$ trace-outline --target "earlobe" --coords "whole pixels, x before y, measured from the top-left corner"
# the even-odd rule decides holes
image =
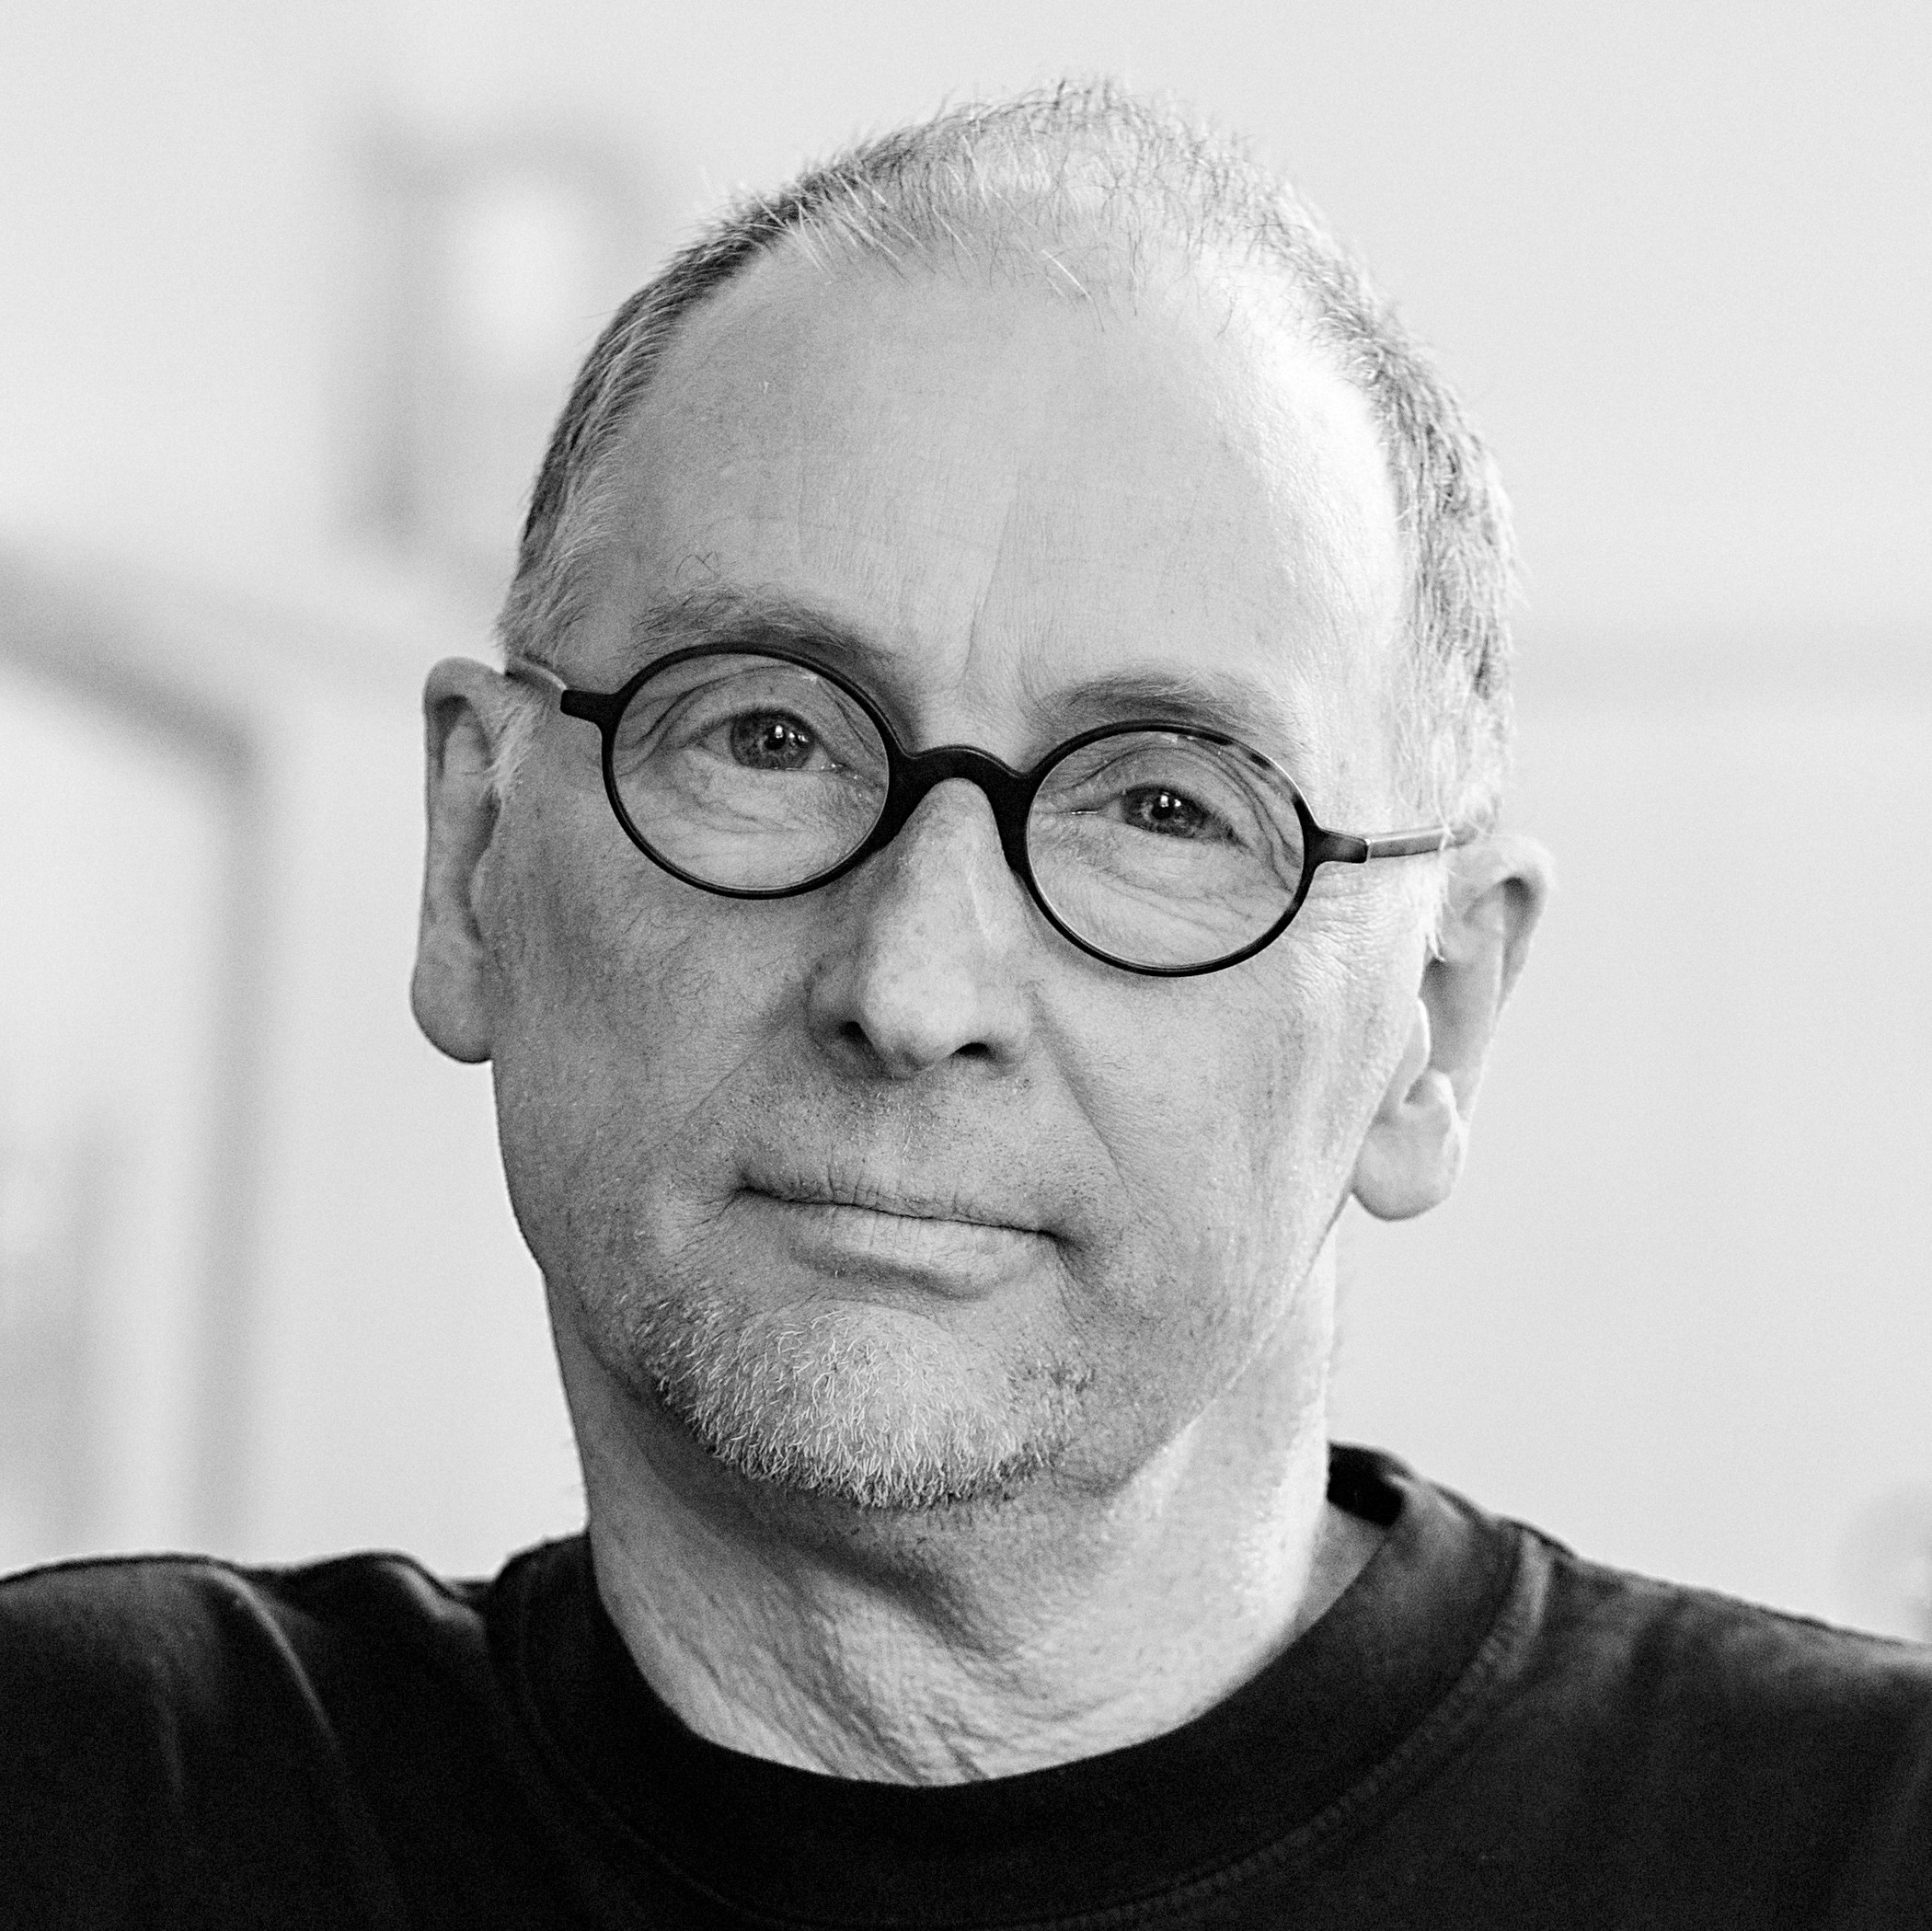
[[[1468,1133],[1452,1079],[1433,1060],[1434,1032],[1426,1003],[1417,999],[1414,1022],[1402,1056],[1388,1083],[1357,1158],[1352,1191],[1364,1209],[1380,1220],[1400,1220],[1421,1213],[1446,1198],[1460,1173]]]
[[[478,1063],[490,1058],[497,992],[493,953],[479,918],[481,876],[500,822],[493,745],[502,727],[500,680],[486,666],[465,660],[448,660],[435,666],[425,688],[427,844],[418,951],[411,984],[411,1006],[421,1030],[442,1052],[463,1063]]]

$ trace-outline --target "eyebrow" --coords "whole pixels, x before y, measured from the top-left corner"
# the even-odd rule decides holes
[[[1229,672],[1133,670],[1098,676],[1054,693],[1054,707],[1098,722],[1144,718],[1219,733],[1275,757],[1294,769],[1308,752],[1307,739],[1280,702],[1258,682]]]
[[[1076,731],[1092,725],[1140,718],[1217,732],[1275,757],[1291,770],[1305,769],[1310,741],[1281,701],[1259,681],[1221,671],[1140,667],[1095,676],[1029,701],[1029,708]],[[903,652],[888,649],[836,615],[806,603],[772,593],[751,593],[721,586],[657,603],[638,615],[629,629],[638,668],[669,650],[698,645],[742,643],[747,649],[785,648],[824,660],[829,667],[853,674],[878,696],[903,691],[906,664]]]

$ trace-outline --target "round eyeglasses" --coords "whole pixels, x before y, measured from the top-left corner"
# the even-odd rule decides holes
[[[828,885],[890,845],[936,785],[964,778],[988,799],[1006,861],[1048,921],[1078,948],[1133,973],[1179,977],[1223,970],[1254,955],[1281,936],[1302,905],[1318,866],[1438,852],[1475,835],[1444,825],[1363,836],[1323,829],[1289,776],[1268,757],[1216,731],[1150,719],[1110,724],[1069,738],[1024,772],[969,745],[907,753],[866,693],[808,658],[780,649],[704,645],[666,653],[609,694],[576,689],[542,666],[514,662],[505,673],[552,695],[561,711],[600,730],[604,786],[621,828],[644,855],[673,877],[717,895],[745,899],[789,897]]]

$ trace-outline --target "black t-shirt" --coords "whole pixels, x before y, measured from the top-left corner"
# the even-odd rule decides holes
[[[78,1562],[0,1583],[0,1923],[11,1925],[644,1925],[1319,1927],[1932,1925],[1932,1649],[1856,1635],[1597,1567],[1421,1481],[1386,1457],[1341,1448],[1332,1460],[1331,1499],[1389,1531],[1356,1583],[1271,1666],[1203,1717],[1144,1744],[1028,1775],[935,1789],[836,1780],[734,1753],[692,1735],[647,1688],[602,1609],[581,1537],[527,1551],[490,1583],[443,1583],[401,1557],[365,1555],[286,1570],[170,1557]]]

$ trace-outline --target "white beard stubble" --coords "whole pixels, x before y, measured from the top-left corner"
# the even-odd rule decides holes
[[[1052,1467],[1075,1434],[1080,1398],[1092,1373],[1069,1362],[1041,1361],[1012,1367],[992,1361],[918,1316],[865,1302],[844,1303],[803,1316],[745,1313],[711,1287],[683,1294],[654,1284],[585,1311],[591,1351],[634,1397],[660,1405],[724,1465],[753,1480],[871,1510],[920,1511],[1004,1497]]]

